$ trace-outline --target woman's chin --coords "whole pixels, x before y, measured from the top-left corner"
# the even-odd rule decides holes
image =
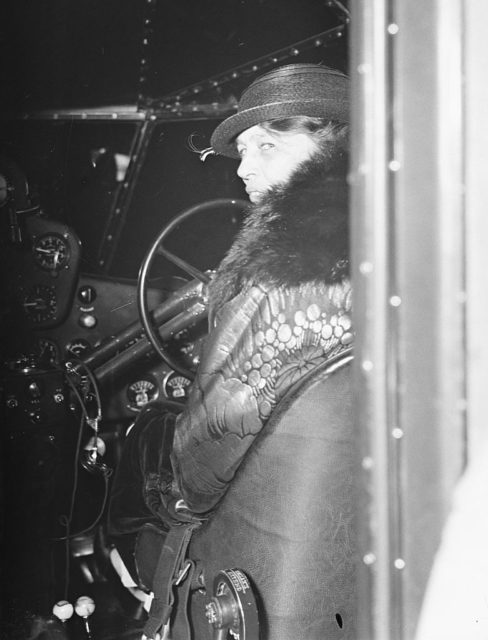
[[[264,193],[256,191],[253,191],[249,193],[249,199],[251,203],[256,204],[260,202],[263,199]]]

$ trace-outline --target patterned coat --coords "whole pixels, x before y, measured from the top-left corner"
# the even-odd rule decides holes
[[[185,410],[177,419],[171,460],[174,474],[173,493],[182,497],[193,513],[203,514],[213,509],[225,493],[247,451],[264,426],[274,408],[290,387],[313,368],[350,346],[353,340],[351,321],[351,289],[348,274],[348,221],[346,176],[347,159],[344,147],[338,146],[303,163],[287,186],[276,188],[260,203],[252,207],[243,228],[218,270],[209,290],[211,306],[211,328]]]

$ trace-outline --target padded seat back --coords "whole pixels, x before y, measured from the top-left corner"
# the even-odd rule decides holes
[[[301,381],[277,407],[265,428],[255,442],[216,512],[194,535],[189,550],[189,556],[203,568],[207,594],[193,592],[190,602],[190,615],[196,640],[212,639],[212,629],[205,617],[205,604],[211,595],[214,577],[223,569],[239,568],[249,577],[257,596],[262,640],[335,640],[355,637],[355,546],[354,497],[357,466],[352,408],[351,369],[349,356],[321,368]],[[178,635],[178,612],[175,627],[175,639]]]

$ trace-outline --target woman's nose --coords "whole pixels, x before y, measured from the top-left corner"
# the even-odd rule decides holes
[[[237,170],[237,175],[243,180],[247,179],[251,175],[255,173],[256,169],[255,164],[252,159],[252,154],[246,153],[246,156],[242,158]]]

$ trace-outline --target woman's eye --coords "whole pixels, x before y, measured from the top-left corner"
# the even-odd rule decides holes
[[[274,147],[275,146],[273,143],[269,142],[263,142],[261,145],[261,149],[264,150],[268,150]]]
[[[240,158],[241,158],[245,155],[246,149],[244,148],[238,148],[237,151]]]

